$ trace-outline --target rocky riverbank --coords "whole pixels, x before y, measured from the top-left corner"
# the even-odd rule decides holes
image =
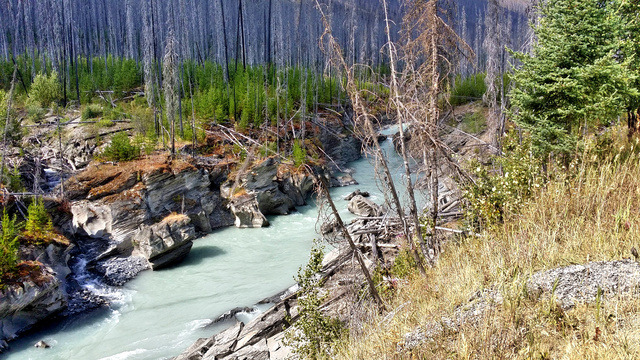
[[[227,315],[224,319],[235,321],[225,330],[208,338],[201,338],[173,360],[244,359],[254,359],[277,360],[295,357],[287,337],[287,332],[292,331],[292,326],[299,319],[300,311],[298,304],[298,288],[297,284],[288,289],[261,302],[274,305],[246,324]],[[334,243],[340,245],[327,253],[323,260],[321,271],[317,274],[322,284],[321,292],[327,296],[320,307],[323,314],[338,319],[347,325],[357,306],[359,293],[365,285],[365,279],[358,267],[349,246],[345,246],[345,241],[340,241],[340,234],[334,233],[335,226],[323,226],[324,235],[332,238]],[[366,266],[372,271],[376,266],[389,267],[397,255],[400,247],[399,238],[393,229],[371,240],[367,235],[363,235],[361,231],[369,223],[373,224],[378,220],[378,216],[384,214],[386,209],[366,198],[369,194],[358,190],[343,199],[348,202],[349,211],[359,216],[348,225],[348,230],[365,255]]]
[[[0,336],[1,341],[14,339],[42,321],[61,316],[71,315],[108,304],[109,300],[87,290],[82,283],[92,279],[107,286],[121,286],[142,271],[148,269],[157,270],[178,264],[187,256],[195,238],[225,226],[252,227],[267,226],[266,215],[285,215],[306,203],[306,199],[314,189],[313,177],[275,156],[253,161],[244,171],[238,171],[236,163],[217,157],[180,158],[173,159],[165,155],[153,155],[142,159],[123,163],[88,162],[76,165],[84,169],[64,182],[65,202],[59,202],[52,198],[45,201],[57,230],[71,241],[71,245],[52,245],[43,249],[36,247],[20,258],[36,260],[42,269],[42,278],[52,277],[50,281],[33,282],[29,280],[4,288],[0,298],[0,307],[3,320]],[[359,143],[348,136],[336,136],[326,136],[330,143],[342,149],[335,157],[343,164],[359,157]],[[340,157],[342,153],[349,155],[345,160]]]

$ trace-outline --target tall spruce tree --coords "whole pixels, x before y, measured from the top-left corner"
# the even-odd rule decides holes
[[[624,44],[624,49],[625,57],[628,59],[629,71],[636,76],[633,86],[636,90],[640,90],[640,2],[637,0],[621,0],[619,11],[624,27],[622,37]],[[627,104],[629,135],[640,132],[640,95],[637,94],[629,99],[629,103]]]
[[[541,3],[539,23],[533,28],[538,41],[534,46],[532,54],[516,53],[516,57],[522,62],[522,67],[515,72],[516,87],[511,93],[513,119],[517,124],[531,133],[535,150],[542,156],[550,154],[568,155],[575,148],[581,132],[589,126],[606,123],[621,113],[633,92],[631,85],[632,76],[626,69],[619,56],[623,26],[620,17],[616,16],[612,3],[595,0],[550,0]]]

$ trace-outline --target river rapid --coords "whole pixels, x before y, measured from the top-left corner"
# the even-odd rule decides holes
[[[168,359],[181,353],[198,338],[208,337],[226,327],[229,323],[210,324],[213,319],[235,307],[252,307],[259,301],[293,285],[293,278],[299,267],[307,262],[314,239],[318,238],[317,208],[310,199],[309,204],[286,216],[269,217],[271,226],[267,228],[251,229],[223,228],[195,241],[191,252],[184,262],[174,268],[158,271],[144,271],[120,289],[89,281],[84,285],[94,292],[107,296],[112,302],[110,307],[66,319],[57,324],[45,327],[10,344],[11,350],[1,357],[10,360],[125,360]],[[349,165],[359,185],[331,189],[332,196],[346,220],[353,217],[346,209],[347,203],[342,197],[357,189],[370,192],[372,201],[383,204],[384,198],[375,179],[373,167],[369,159],[364,158]],[[390,167],[399,182],[402,173],[401,160],[395,152],[390,139],[382,143],[389,156]],[[244,313],[237,315],[246,321],[264,310],[265,306],[258,306],[253,313]],[[49,349],[36,348],[32,345],[41,339],[51,345]]]

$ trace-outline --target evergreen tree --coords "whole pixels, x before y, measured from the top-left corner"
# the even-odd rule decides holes
[[[630,87],[630,75],[616,54],[621,46],[620,34],[623,28],[620,17],[616,16],[610,3],[594,0],[550,0],[540,4],[540,19],[534,30],[538,43],[534,45],[532,54],[516,53],[523,66],[515,72],[516,87],[511,93],[513,118],[518,125],[531,132],[535,150],[541,155],[553,153],[566,155],[575,148],[581,130],[586,130],[588,125],[603,124],[620,114],[632,91]]]
[[[31,202],[28,208],[28,214],[26,223],[25,230],[33,236],[44,233],[49,232],[53,230],[53,226],[50,218],[44,206],[44,202],[41,198],[37,198]]]
[[[16,223],[16,217],[11,218],[4,207],[3,212],[0,236],[0,276],[3,276],[15,270],[18,259],[18,229]]]
[[[622,36],[624,43],[624,52],[629,64],[629,71],[636,76],[635,81],[633,85],[636,91],[640,90],[640,2],[636,0],[621,0],[619,13],[622,18],[624,29]],[[627,106],[629,131],[630,135],[636,132],[640,132],[640,94],[635,96],[631,97]]]

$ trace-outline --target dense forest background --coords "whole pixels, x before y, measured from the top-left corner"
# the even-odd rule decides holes
[[[58,0],[31,1],[10,0],[0,3],[0,53],[5,62],[18,55],[29,55],[35,70],[37,58],[50,59],[54,68],[65,67],[69,70],[76,58],[114,57],[141,60],[146,56],[161,59],[170,32],[174,32],[177,40],[179,59],[190,59],[202,63],[207,60],[221,64],[238,60],[249,65],[271,63],[281,66],[302,65],[322,70],[326,64],[318,42],[324,30],[315,1],[305,0],[298,1],[282,0],[257,1],[227,0],[196,1],[176,0],[92,0],[88,1]],[[334,35],[346,51],[345,57],[349,62],[378,66],[384,61],[380,50],[386,41],[383,24],[384,13],[380,1],[356,0],[333,0],[324,3]],[[484,1],[459,0],[454,3],[448,17],[465,41],[474,48],[481,70],[486,62],[485,40],[489,24],[484,20],[488,4]],[[529,31],[525,7],[516,2],[506,2],[501,17],[499,24],[505,37],[504,45],[519,50],[525,42]],[[398,0],[390,0],[390,16],[396,25],[392,32],[392,39],[397,39],[400,22],[401,4]],[[472,73],[472,64],[461,62],[462,73]]]

